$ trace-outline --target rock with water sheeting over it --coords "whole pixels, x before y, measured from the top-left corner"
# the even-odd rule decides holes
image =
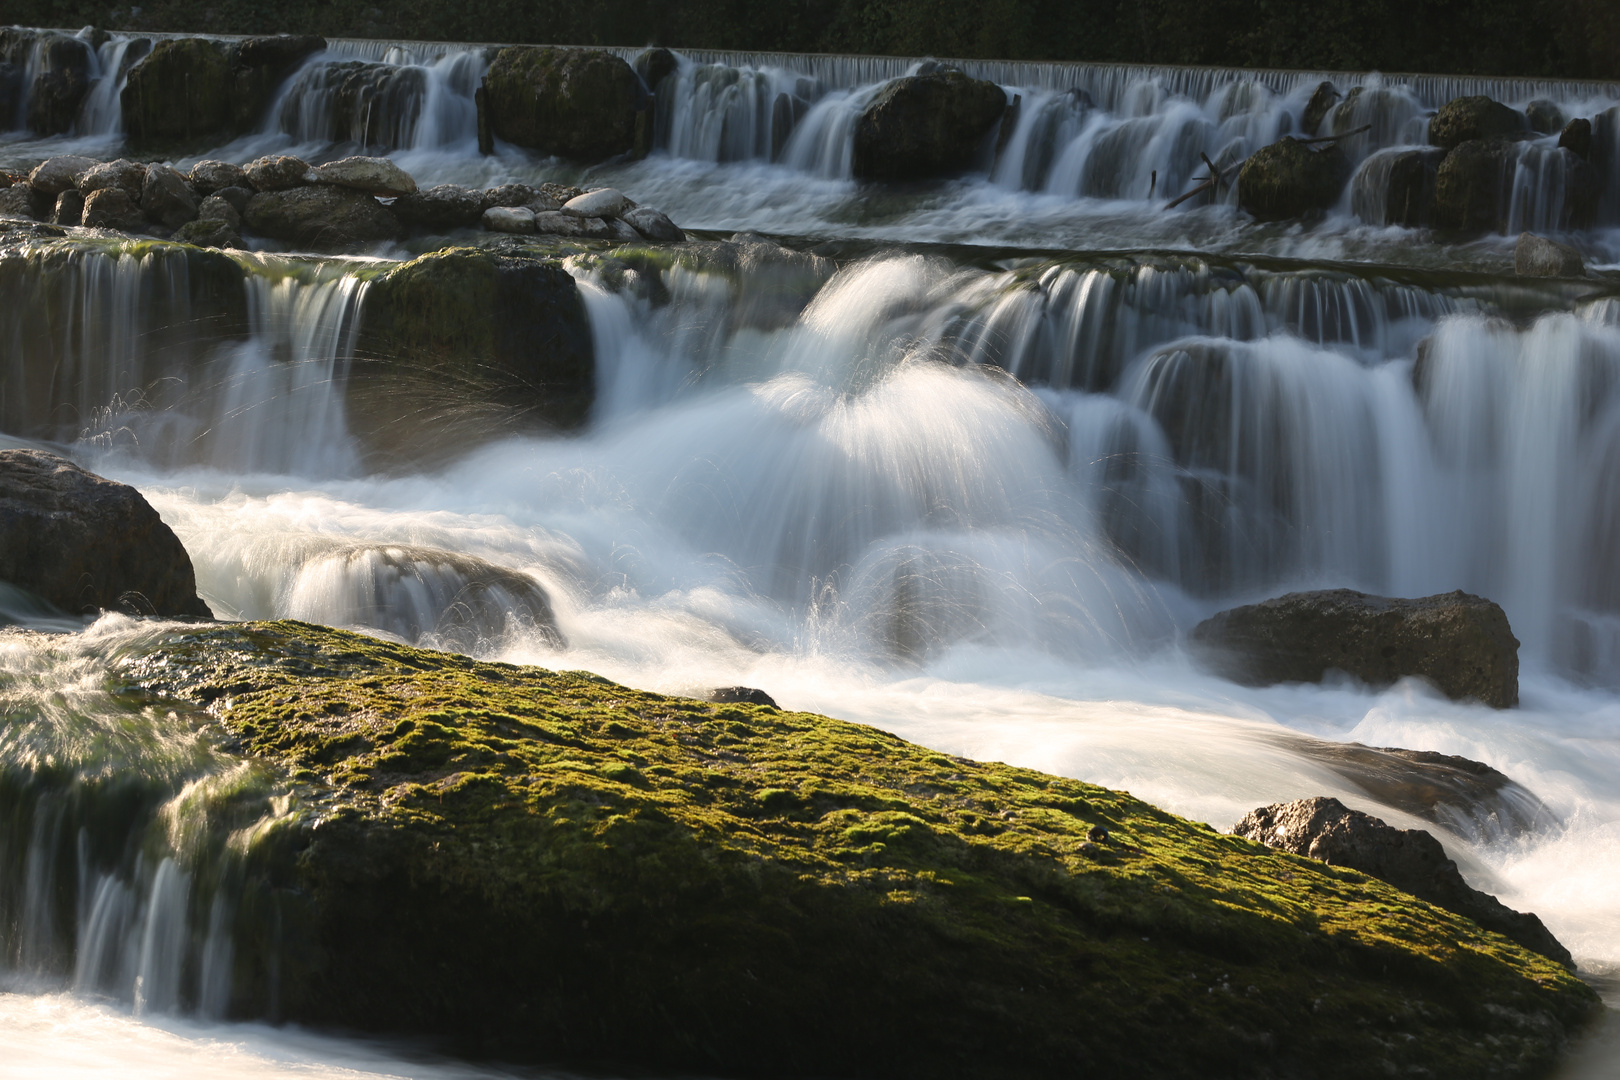
[[[1342,671],[1373,685],[1387,685],[1409,675],[1424,678],[1453,699],[1473,698],[1498,709],[1518,703],[1518,645],[1500,605],[1460,591],[1417,599],[1386,598],[1346,589],[1294,593],[1260,603],[1226,610],[1199,624],[1191,634],[1191,643],[1213,667],[1235,680],[1255,685],[1294,682],[1319,682],[1329,670]]]
[[[197,596],[193,566],[182,544],[136,489],[95,476],[61,457],[38,450],[0,450],[0,578],[72,614],[121,609],[136,614],[212,617],[207,605]]]
[[[28,178],[28,183],[42,193],[53,197],[68,189],[76,187],[76,178],[98,164],[97,159],[79,155],[57,155],[46,160],[32,170]]]
[[[855,125],[852,168],[856,179],[890,181],[926,179],[963,172],[974,166],[987,137],[1007,108],[1006,94],[995,83],[973,78],[954,68],[938,67],[930,72],[891,80],[866,107]]]
[[[1352,171],[1348,159],[1335,142],[1317,150],[1292,137],[1285,137],[1250,156],[1244,163],[1238,177],[1238,205],[1262,221],[1291,219],[1330,209],[1337,201]]]
[[[120,97],[124,128],[136,143],[158,141],[192,140],[228,132],[232,124],[232,84],[231,67],[226,46],[214,40],[192,37],[161,40],[129,73]]]
[[[243,218],[246,227],[256,234],[287,242],[305,250],[335,252],[351,251],[399,238],[402,232],[399,221],[373,197],[362,192],[328,185],[313,185],[276,191],[261,191],[248,202]]]
[[[1342,95],[1330,81],[1322,81],[1317,86],[1307,103],[1302,118],[1302,129],[1306,135],[1313,136],[1317,134],[1322,122],[1333,108]]]
[[[285,78],[308,57],[327,48],[325,39],[314,35],[277,35],[245,39],[236,45],[231,58],[232,119],[236,130],[245,132],[257,127]]]
[[[1583,277],[1585,273],[1584,261],[1579,251],[1566,244],[1528,232],[1522,232],[1515,246],[1514,261],[1515,273],[1520,276],[1547,277]]]
[[[314,169],[315,181],[354,189],[378,196],[405,196],[417,192],[417,184],[411,176],[388,158],[353,156],[324,164]]]
[[[1335,798],[1317,797],[1255,809],[1233,827],[1234,834],[1281,850],[1365,873],[1476,923],[1571,969],[1573,958],[1534,914],[1514,911],[1490,895],[1469,887],[1439,841],[1426,831],[1397,829],[1368,814],[1347,808]]]
[[[39,65],[28,98],[27,121],[30,131],[40,135],[65,134],[73,128],[91,84],[92,53],[89,45],[76,37],[49,32],[41,34],[36,48]]]
[[[1590,159],[1592,139],[1592,122],[1586,118],[1577,118],[1568,122],[1560,133],[1558,144],[1559,149],[1567,149],[1581,158]]]
[[[1355,178],[1352,191],[1352,210],[1361,220],[1376,226],[1390,225],[1416,229],[1428,225],[1432,215],[1435,187],[1439,166],[1446,152],[1433,146],[1382,152],[1364,164]]]
[[[1518,148],[1510,139],[1496,139],[1463,141],[1448,153],[1437,170],[1434,212],[1435,224],[1441,228],[1473,233],[1500,230],[1507,222],[1512,179],[1519,159]]]
[[[198,216],[198,199],[179,172],[167,166],[154,164],[147,168],[141,194],[141,207],[149,218],[169,229],[177,229]]]
[[[639,76],[624,59],[602,50],[529,46],[512,46],[499,50],[484,79],[490,122],[494,135],[510,143],[576,161],[598,162],[633,150],[637,110],[642,93]]]

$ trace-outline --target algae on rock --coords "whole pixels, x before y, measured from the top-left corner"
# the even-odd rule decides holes
[[[301,807],[296,860],[269,876],[282,882],[281,1004],[289,1020],[448,1036],[459,1049],[517,1058],[742,1075],[1358,1077],[1380,1070],[1449,1077],[1536,1075],[1598,1007],[1595,994],[1555,963],[1373,879],[1214,832],[1114,791],[1037,772],[947,756],[865,726],[756,705],[720,705],[632,690],[591,675],[475,662],[294,622],[172,630],[122,658],[123,692],[208,705],[232,749],[289,778]],[[258,1000],[239,970],[235,1013],[251,1012]]]

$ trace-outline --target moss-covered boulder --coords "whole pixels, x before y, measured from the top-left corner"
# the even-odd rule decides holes
[[[310,56],[327,48],[324,38],[314,35],[276,35],[245,39],[236,45],[231,55],[231,120],[237,132],[251,131],[257,127],[285,78]]]
[[[963,172],[974,165],[987,137],[1007,108],[1006,93],[994,83],[970,77],[956,68],[940,67],[935,70],[890,81],[867,105],[856,124],[853,148],[853,172],[856,179],[890,181],[925,179]]]
[[[1285,137],[1250,156],[1244,163],[1238,178],[1239,205],[1260,220],[1282,220],[1327,210],[1336,203],[1350,175],[1349,160],[1336,143],[1317,150],[1293,137]]]
[[[232,81],[231,64],[225,47],[216,41],[200,38],[178,38],[159,41],[148,55],[131,69],[120,99],[125,131],[137,142],[165,142],[188,141],[228,132],[232,121],[231,102]]]
[[[1450,150],[1469,140],[1519,137],[1529,132],[1530,126],[1525,114],[1482,95],[1455,98],[1441,108],[1430,122],[1429,137],[1431,144]]]
[[[394,267],[370,282],[364,303],[360,354],[351,367],[348,394],[350,425],[379,464],[421,461],[481,441],[515,432],[576,427],[587,418],[594,395],[594,357],[589,323],[577,285],[558,260],[501,255],[475,248],[446,248]]]
[[[458,1049],[519,1059],[702,1074],[908,1078],[1530,1076],[1547,1070],[1567,1036],[1599,1010],[1596,995],[1556,963],[1374,879],[1212,831],[1114,791],[1033,771],[948,757],[865,726],[753,704],[717,704],[640,692],[588,675],[482,663],[283,622],[168,632],[124,652],[120,692],[206,706],[233,752],[253,757],[286,793],[261,795],[276,824],[241,830],[243,847],[265,851],[237,924],[231,1013],[263,1014],[273,967],[283,1016],[296,1021],[450,1037]]]
[[[1439,228],[1470,233],[1502,230],[1507,222],[1512,181],[1518,160],[1518,149],[1511,140],[1498,138],[1469,140],[1458,145],[1447,154],[1437,170],[1435,185],[1434,222]]]
[[[89,90],[92,59],[90,45],[75,37],[49,32],[39,34],[34,53],[35,72],[28,96],[27,125],[32,132],[42,135],[64,134],[72,130],[84,99]]]
[[[490,125],[495,136],[513,144],[581,162],[598,162],[635,149],[637,107],[642,104],[641,80],[626,60],[601,50],[526,46],[517,46],[500,49],[483,81]]]
[[[1433,147],[1385,150],[1368,159],[1354,177],[1351,196],[1352,210],[1361,220],[1373,225],[1392,225],[1413,228],[1427,226],[1431,220],[1438,169],[1446,151]]]

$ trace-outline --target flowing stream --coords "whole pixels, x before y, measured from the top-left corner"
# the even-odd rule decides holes
[[[644,161],[582,171],[507,147],[478,155],[470,99],[489,57],[484,47],[336,41],[290,77],[258,130],[210,155],[389,153],[424,185],[552,178],[614,183],[696,231],[758,230],[831,258],[782,257],[751,273],[683,262],[647,289],[575,260],[597,355],[596,409],[584,431],[441,448],[431,468],[369,458],[348,423],[345,392],[375,260],[242,252],[245,321],[226,324],[200,302],[186,261],[160,249],[96,250],[2,267],[0,427],[10,444],[49,445],[144,492],[192,553],[201,593],[220,618],[299,618],[514,662],[587,669],[636,686],[685,694],[734,683],[764,688],[783,705],[871,723],[949,752],[1031,766],[1116,787],[1223,829],[1260,804],[1328,793],[1400,825],[1435,829],[1473,884],[1541,917],[1613,1001],[1620,968],[1620,280],[1602,271],[1620,256],[1620,199],[1575,241],[1600,269],[1587,282],[1514,280],[1507,235],[1454,246],[1367,218],[1364,181],[1384,151],[1424,141],[1431,110],[1459,93],[1551,100],[1568,116],[1619,116],[1620,85],[1045,64],[966,64],[1006,87],[1019,112],[972,177],[904,190],[864,190],[848,178],[852,121],[882,81],[915,68],[913,60],[692,53],[658,96],[658,150]],[[0,1075],[492,1075],[409,1050],[219,1019],[231,884],[187,871],[161,847],[104,848],[91,811],[132,770],[154,783],[127,796],[135,824],[179,836],[197,784],[254,784],[199,742],[186,716],[149,716],[131,730],[103,683],[151,624],[111,614],[72,636],[0,639],[0,767],[49,763],[74,777],[60,790],[0,793],[28,811],[0,824],[0,902],[7,910]],[[1420,683],[1242,688],[1198,669],[1182,646],[1192,625],[1220,608],[1298,588],[1345,586],[1410,597],[1463,588],[1502,603],[1522,644],[1521,708],[1501,711],[1446,700]],[[1201,150],[1224,164],[1300,127],[1304,102],[1325,77],[1349,93],[1341,130],[1373,125],[1351,148],[1361,171],[1339,209],[1311,227],[1248,224],[1230,203],[1166,213],[1161,200],[1195,178]],[[1318,750],[1342,742],[1445,752],[1490,763],[1540,801],[1522,822],[1503,803],[1462,806],[1438,824],[1371,794]],[[0,142],[0,162],[117,143],[116,86],[128,40],[112,38],[75,135]],[[1521,144],[1515,221],[1543,228],[1562,181],[1538,163],[1555,135]],[[1620,1077],[1614,1029],[1572,1059],[1568,1077]],[[39,629],[73,628],[3,595],[0,614]]]

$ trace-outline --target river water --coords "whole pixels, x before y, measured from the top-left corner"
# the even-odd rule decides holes
[[[1378,154],[1425,140],[1428,112],[1455,94],[1485,92],[1516,105],[1549,98],[1569,116],[1610,116],[1620,85],[1065,65],[968,64],[1019,99],[1017,123],[975,176],[881,192],[849,180],[849,131],[863,101],[910,60],[692,54],[659,104],[659,150],[645,161],[583,170],[505,147],[483,158],[473,140],[470,99],[488,57],[476,47],[338,41],[291,78],[261,129],[210,155],[389,153],[421,182],[608,181],[707,237],[758,231],[833,259],[778,257],[743,275],[698,265],[667,271],[659,302],[576,264],[596,347],[598,403],[584,432],[431,448],[431,466],[370,458],[345,419],[344,379],[365,310],[364,260],[245,254],[250,333],[226,340],[189,321],[183,268],[162,255],[81,254],[40,278],[0,318],[0,360],[12,374],[49,362],[63,413],[0,405],[3,429],[141,488],[191,551],[203,597],[224,618],[296,617],[516,662],[587,669],[638,687],[689,694],[733,683],[765,688],[783,705],[871,723],[936,748],[1109,784],[1222,829],[1261,803],[1329,793],[1401,825],[1432,828],[1324,764],[1319,741],[1439,751],[1491,763],[1540,799],[1547,813],[1520,828],[1477,806],[1437,830],[1473,884],[1540,916],[1609,995],[1620,961],[1620,372],[1620,195],[1592,229],[1569,235],[1598,270],[1586,284],[1512,279],[1512,234],[1548,224],[1562,195],[1547,138],[1523,142],[1507,231],[1459,246],[1366,219]],[[65,966],[31,961],[28,925],[12,932],[0,1075],[488,1075],[395,1046],[210,1019],[207,986],[184,988],[162,941],[185,875],[153,866],[101,884],[79,932],[104,951]],[[1501,712],[1446,700],[1419,683],[1241,688],[1197,669],[1180,644],[1196,621],[1221,608],[1296,588],[1334,586],[1413,596],[1463,588],[1502,603],[1522,644],[1521,707]],[[88,745],[79,768],[125,762],[201,775],[218,766],[178,752],[160,722],[136,750],[84,738],[112,714],[94,687],[120,648],[152,628],[111,615],[66,642],[15,639],[0,647],[8,715],[34,718],[30,736],[0,746],[13,764],[45,745]],[[1166,213],[1162,200],[1196,179],[1200,150],[1224,165],[1298,127],[1305,100],[1324,77],[1361,92],[1342,117],[1360,173],[1337,210],[1310,225],[1253,225],[1229,201]],[[94,106],[67,138],[8,137],[0,161],[24,163],[67,148],[111,153],[120,141],[116,111]],[[334,67],[371,63],[387,76],[360,116],[335,112]],[[1571,1061],[1569,1076],[1620,1076],[1612,1030]],[[535,587],[547,593],[562,640],[533,620]],[[121,40],[98,53],[116,89]]]

